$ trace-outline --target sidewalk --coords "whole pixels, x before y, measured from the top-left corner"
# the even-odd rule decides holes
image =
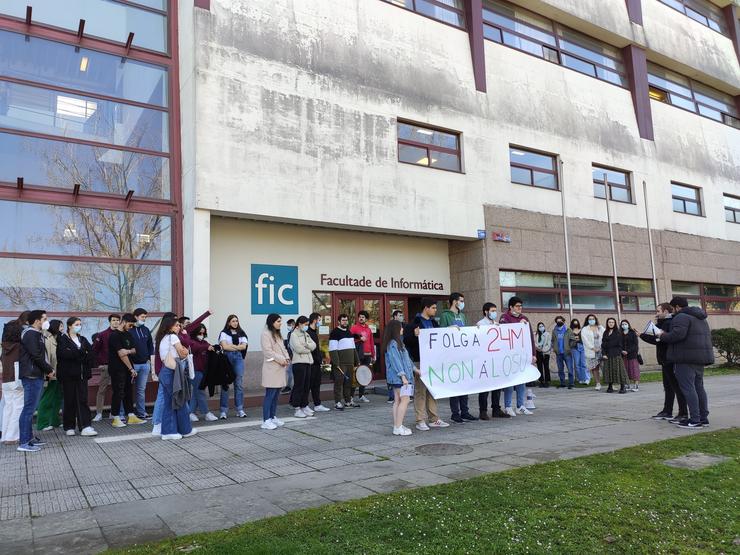
[[[390,409],[383,396],[371,396],[372,403],[357,409],[319,414],[312,419],[296,420],[286,408],[279,408],[287,426],[272,432],[260,430],[257,410],[248,410],[249,418],[197,424],[199,435],[173,443],[150,437],[150,425],[113,430],[107,422],[97,424],[98,438],[65,437],[59,430],[42,434],[49,443],[40,453],[21,454],[8,445],[0,448],[0,554],[49,553],[97,553],[101,550],[191,533],[226,528],[247,521],[342,500],[455,480],[550,460],[576,457],[693,433],[649,418],[662,407],[662,383],[643,384],[640,392],[621,395],[585,390],[536,389],[538,408],[533,416],[471,423],[400,437],[391,435]],[[711,430],[739,425],[740,376],[707,377]],[[449,415],[447,401],[440,402],[443,419]],[[477,415],[477,399],[471,395],[471,407]]]

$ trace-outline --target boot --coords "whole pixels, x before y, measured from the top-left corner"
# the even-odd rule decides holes
[[[489,420],[492,418],[490,417],[489,416],[487,410],[483,409],[481,411],[480,409],[480,414],[479,416],[480,420]]]
[[[626,386],[625,384],[621,384],[619,392],[621,394],[626,394],[627,392]]]
[[[607,393],[612,393],[614,392],[613,385],[614,384],[610,383],[608,385]]]

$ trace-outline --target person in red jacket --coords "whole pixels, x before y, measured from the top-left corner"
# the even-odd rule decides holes
[[[111,334],[118,329],[120,322],[120,315],[116,314],[108,315],[109,327],[95,335],[92,345],[96,363],[99,369],[99,379],[96,400],[96,414],[92,421],[97,422],[101,421],[103,417],[103,408],[107,391],[111,384],[108,368],[108,344]],[[115,415],[110,414],[111,419]]]
[[[199,411],[206,421],[215,421],[219,418],[208,410],[208,404],[205,389],[201,390],[200,386],[204,376],[204,372],[207,368],[209,351],[213,351],[214,347],[207,340],[207,329],[205,325],[201,324],[189,334],[189,346],[193,356],[195,371],[195,378],[191,380],[192,392],[192,396],[190,404],[190,418],[191,422],[195,422],[200,421],[196,413]]]
[[[367,311],[363,310],[358,313],[357,322],[350,328],[350,332],[355,338],[355,347],[359,354],[360,364],[365,365],[371,368],[375,362],[376,358],[376,347],[374,341],[373,331],[368,324],[370,317]],[[365,387],[360,385],[358,394],[360,402],[369,403],[370,401],[365,394]],[[354,387],[351,395],[354,396]]]
[[[536,364],[536,351],[534,339],[531,326],[528,319],[522,314],[523,306],[523,302],[521,298],[514,296],[508,300],[508,310],[504,313],[500,319],[500,324],[526,323],[529,327],[529,332],[532,356],[531,363]],[[520,414],[530,415],[532,414],[525,406],[525,399],[526,391],[525,384],[520,384],[512,388],[508,388],[505,390],[505,412],[511,417]],[[517,404],[517,408],[515,412],[510,405],[511,401],[512,389],[516,390]],[[498,405],[500,398],[500,390],[495,392],[496,400],[495,404]]]

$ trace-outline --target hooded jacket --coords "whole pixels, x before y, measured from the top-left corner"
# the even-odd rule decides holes
[[[668,344],[666,358],[668,362],[676,364],[708,365],[714,363],[714,352],[711,340],[711,334],[707,319],[707,315],[700,307],[685,307],[673,316],[670,331],[664,333],[656,339],[657,344],[664,343]]]

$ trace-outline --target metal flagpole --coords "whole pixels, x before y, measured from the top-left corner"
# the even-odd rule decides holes
[[[643,179],[643,189],[645,209],[647,233],[648,237],[650,256],[653,285],[656,311],[659,303],[659,298],[658,285],[655,267],[654,254],[654,249],[652,239],[651,229],[649,216],[648,199],[646,181]]]
[[[609,235],[611,252],[613,271],[614,286],[615,294],[616,306],[618,317],[618,321],[621,321],[621,312],[618,280],[616,260],[613,236],[609,198],[610,194],[607,174],[605,172],[603,176],[605,188],[605,199],[607,210],[607,215]]]
[[[563,176],[563,161],[560,160],[559,169],[560,167],[559,179],[561,194],[562,215],[564,235],[565,255],[567,284],[569,312],[570,316],[569,319],[573,320],[573,315],[572,288],[570,265],[568,231],[567,224],[566,205]]]

